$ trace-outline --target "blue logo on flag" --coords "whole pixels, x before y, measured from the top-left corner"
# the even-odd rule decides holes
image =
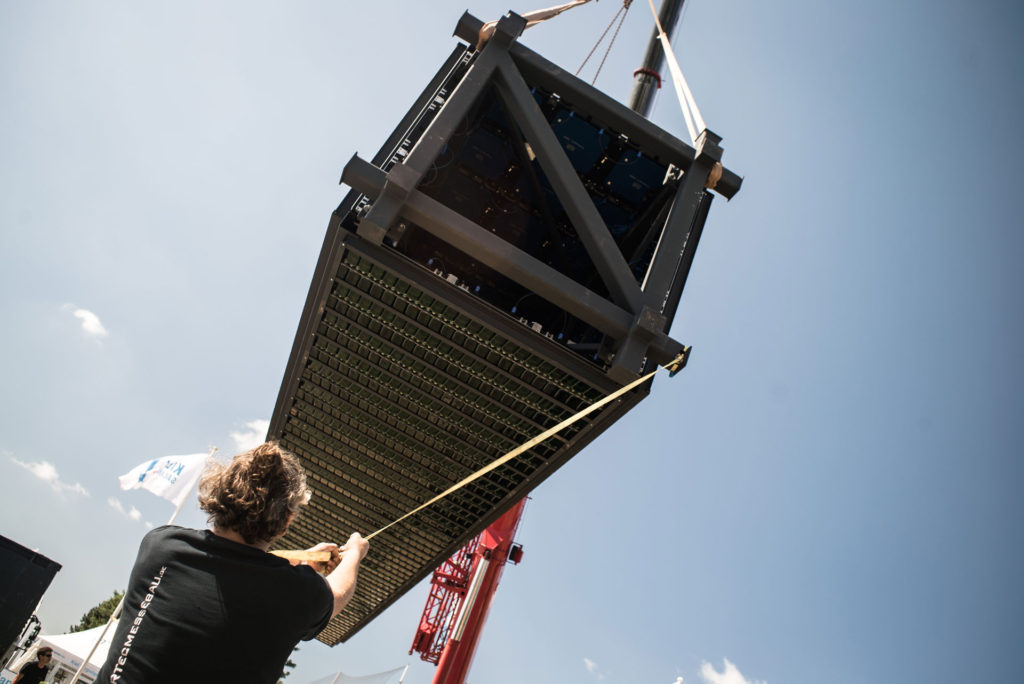
[[[145,478],[151,469],[152,470],[157,463],[159,459],[157,459],[152,461],[146,469],[139,477],[138,482],[141,483]]]

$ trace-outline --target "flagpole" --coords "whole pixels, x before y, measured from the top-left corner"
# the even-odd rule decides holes
[[[182,510],[184,505],[189,498],[191,493],[195,487],[199,480],[198,476],[189,491],[182,499],[166,524],[169,525],[173,524],[179,514]],[[218,450],[218,447],[213,446],[210,451],[207,460],[213,457]],[[71,684],[75,684],[73,681]]]
[[[127,587],[119,603],[112,613],[100,635],[76,672],[69,684],[77,684],[81,676],[108,630],[113,621],[118,618],[122,610],[127,592]],[[166,524],[171,526],[181,511],[185,503],[190,497],[200,478],[196,477],[189,489],[187,493],[182,499]],[[208,454],[208,459],[212,457],[218,449],[215,445]]]

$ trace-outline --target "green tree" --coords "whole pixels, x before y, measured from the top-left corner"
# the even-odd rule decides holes
[[[291,674],[290,670],[294,668],[296,664],[289,657],[286,663],[285,663],[283,671],[279,679],[277,684],[283,684],[283,680]],[[298,645],[292,650],[292,655],[299,650]]]
[[[111,597],[99,603],[83,615],[79,623],[69,627],[69,632],[77,632],[105,625],[125,594],[122,592],[114,591]]]

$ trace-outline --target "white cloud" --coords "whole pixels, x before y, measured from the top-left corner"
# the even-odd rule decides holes
[[[89,337],[101,338],[105,337],[109,334],[96,314],[88,310],[81,308],[75,308],[72,312],[73,316],[80,320],[82,329]],[[72,308],[68,306],[64,308]]]
[[[135,521],[141,521],[142,515],[140,511],[133,506],[128,510],[126,510],[121,502],[115,497],[110,497],[106,500],[109,506],[121,514]],[[147,525],[151,526],[148,522]]]
[[[672,684],[683,684],[684,679],[683,678],[682,676],[678,676],[674,683]]]
[[[593,661],[588,658],[584,657],[583,659],[584,665],[588,673],[596,675],[599,679],[603,679],[604,676],[599,667],[597,663]]]
[[[705,661],[701,663],[700,676],[708,684],[765,684],[767,683],[759,680],[749,680],[745,678],[735,665],[726,658],[723,658],[724,664],[724,669],[720,674],[713,665]]]
[[[229,436],[234,441],[237,452],[243,452],[256,447],[264,442],[269,428],[269,420],[260,419],[248,422],[244,426],[249,430],[245,432],[231,432]]]
[[[47,461],[29,463],[21,461],[11,456],[11,461],[25,469],[48,485],[57,493],[68,492],[85,496],[89,496],[88,491],[79,483],[69,484],[61,481],[59,474],[55,466]]]

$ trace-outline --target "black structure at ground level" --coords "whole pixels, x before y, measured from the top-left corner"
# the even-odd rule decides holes
[[[0,536],[0,654],[3,658],[0,663],[6,662],[9,648],[18,639],[55,575],[62,568],[60,564],[37,552],[27,548],[5,537]]]

